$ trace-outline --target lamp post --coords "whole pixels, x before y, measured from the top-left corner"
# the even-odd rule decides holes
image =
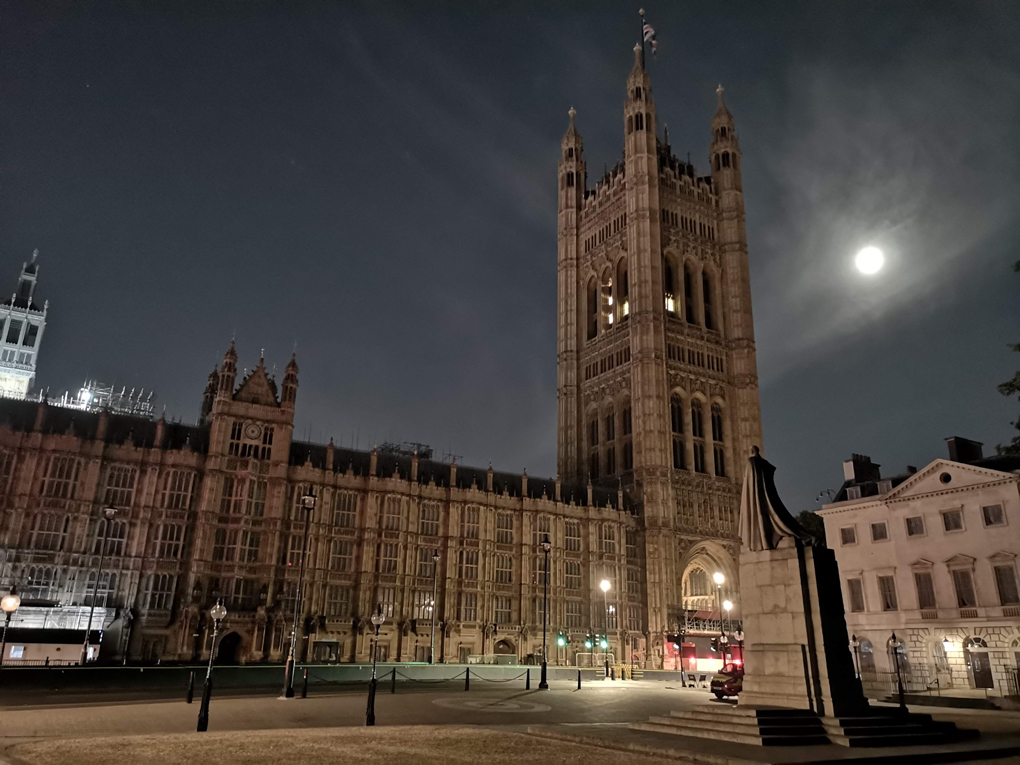
[[[374,636],[373,655],[372,674],[369,687],[368,703],[366,714],[366,726],[375,726],[375,715],[374,708],[377,680],[377,659],[379,630],[385,619],[382,610],[382,604],[377,606],[377,611],[371,617],[371,622],[374,627]]]
[[[429,665],[434,664],[434,647],[435,627],[437,616],[437,586],[438,564],[440,557],[437,549],[433,554],[432,558],[433,564],[433,588],[431,609],[430,613],[431,623]]]
[[[687,688],[685,677],[686,671],[684,664],[683,648],[686,635],[686,616],[685,618],[685,623],[681,628],[679,633],[680,641],[679,651],[680,655],[679,660],[681,672],[681,679],[682,687]]]
[[[9,594],[0,599],[0,608],[5,614],[2,636],[0,639],[0,668],[2,668],[6,647],[6,639],[8,627],[13,615],[19,607],[21,602],[21,598],[16,592],[16,586],[12,586],[11,590]]]
[[[98,571],[93,591],[86,631],[83,643],[80,662],[82,666],[86,663],[88,656],[89,639],[98,591],[103,569],[110,525],[117,512],[116,508],[109,506],[102,510],[105,521]]]
[[[316,503],[316,497],[310,488],[308,494],[302,497],[301,502],[305,517],[305,523],[300,562],[299,577],[297,585],[292,632],[288,656],[285,668],[285,674],[283,694],[283,698],[294,698],[294,692],[293,684],[295,669],[297,634],[302,605],[303,581],[306,563],[307,551],[312,512]]]
[[[733,603],[729,600],[724,600],[722,604],[723,609],[726,615],[726,621],[724,627],[724,633],[728,632],[729,627],[731,626],[730,621],[730,612],[733,607]]]
[[[608,579],[603,579],[600,584],[600,589],[603,591],[605,612],[604,620],[605,626],[605,641],[606,645],[604,647],[605,677],[609,677],[610,673],[608,657],[609,638],[608,633],[609,628],[608,621],[609,621],[608,594],[611,584]]]
[[[855,670],[857,679],[861,680],[859,653],[860,641],[857,639],[855,634],[852,634],[850,644],[853,650]]]
[[[201,704],[197,727],[197,732],[204,732],[208,730],[209,707],[212,687],[212,674],[217,645],[218,632],[221,623],[227,614],[227,610],[223,605],[221,597],[210,611],[209,616],[213,619],[214,625],[206,676],[204,684]]]
[[[899,706],[902,712],[907,710],[906,709],[899,657],[899,650],[903,647],[903,643],[897,639],[894,631],[889,644],[893,652],[894,665],[897,677],[897,682],[899,701]]]
[[[547,612],[548,592],[549,570],[549,556],[551,548],[548,534],[545,534],[541,543],[541,547],[544,553],[543,605],[542,644],[542,654],[541,673],[539,689],[548,689],[547,674]]]
[[[744,636],[743,631],[738,629],[734,634],[734,638],[737,640],[739,649],[741,665],[743,666],[744,662],[743,646]]]

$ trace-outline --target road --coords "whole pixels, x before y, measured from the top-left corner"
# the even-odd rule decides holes
[[[447,725],[623,724],[695,705],[713,703],[705,690],[687,690],[653,682],[602,682],[586,684],[580,691],[566,683],[554,684],[550,690],[525,690],[521,687],[454,689],[413,691],[400,689],[392,695],[382,686],[376,700],[376,725]],[[113,702],[107,697],[100,703],[8,707],[3,710],[2,732],[7,740],[40,737],[62,737],[193,732],[201,697],[196,694],[195,702],[126,700]],[[272,696],[248,697],[213,697],[210,709],[210,730],[216,731],[357,726],[364,725],[366,693],[344,692],[284,700]]]

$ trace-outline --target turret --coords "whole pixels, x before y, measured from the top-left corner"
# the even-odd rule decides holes
[[[232,398],[235,384],[237,355],[234,341],[232,340],[230,345],[224,356],[223,364],[219,372],[219,380],[218,384],[217,397],[222,398]]]
[[[20,276],[17,297],[19,302],[23,300],[23,304],[26,308],[31,305],[38,274],[38,266],[36,262],[38,254],[38,249],[33,251],[31,261],[23,264],[23,268]]]
[[[567,210],[578,210],[583,203],[586,178],[586,173],[583,155],[583,142],[576,129],[575,120],[576,112],[572,106],[568,111],[569,122],[568,128],[561,142],[561,156],[559,166],[559,209],[561,213]]]
[[[296,393],[298,385],[298,366],[296,362],[296,354],[293,354],[291,359],[286,368],[282,387],[281,408],[294,410],[296,398]]]
[[[641,44],[634,47],[635,62],[627,81],[627,97],[624,116],[625,142],[625,151],[628,156],[636,152],[655,154],[656,148],[655,106],[651,96],[650,79],[643,66]]]
[[[214,367],[207,380],[207,385],[204,391],[199,421],[204,422],[208,417],[212,410],[218,387],[219,371],[218,367]]]
[[[726,191],[742,191],[740,169],[740,150],[734,127],[734,121],[723,100],[723,88],[720,84],[717,89],[718,99],[718,106],[712,121],[712,141],[710,151],[710,160],[712,169],[713,185],[717,194],[721,196],[720,204],[725,205],[728,201],[722,193]]]

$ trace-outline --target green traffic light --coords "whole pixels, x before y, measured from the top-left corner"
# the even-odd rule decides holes
[[[592,643],[590,640],[586,640],[585,643],[585,647],[590,649],[592,647]]]
[[[562,647],[566,645],[566,641],[564,637],[563,636],[559,636],[557,640],[557,642],[558,646]]]
[[[608,647],[608,643],[607,640],[603,639],[601,640],[600,641],[600,646],[604,649]]]

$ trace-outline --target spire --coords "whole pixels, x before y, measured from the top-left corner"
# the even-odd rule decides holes
[[[733,122],[732,114],[728,110],[724,102],[723,96],[724,88],[720,83],[716,90],[718,98],[718,102],[717,109],[713,118],[713,127],[717,127],[721,125],[725,125],[732,126]]]
[[[293,409],[295,404],[296,397],[296,393],[298,386],[298,366],[296,362],[296,354],[295,352],[286,367],[282,388],[281,408],[286,408]]]
[[[231,398],[234,392],[234,385],[236,377],[236,369],[237,355],[234,341],[232,340],[230,346],[224,355],[223,364],[219,372],[219,385],[217,395],[220,397]]]

